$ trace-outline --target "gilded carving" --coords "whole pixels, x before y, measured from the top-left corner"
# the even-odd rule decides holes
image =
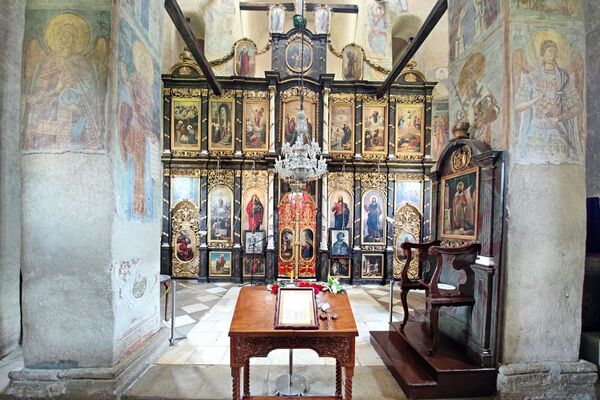
[[[394,174],[394,180],[397,181],[420,181],[424,179],[424,175],[419,173],[398,173]]]
[[[398,160],[403,161],[419,161],[423,159],[423,154],[409,154],[403,153],[405,154],[397,154],[396,156]]]
[[[208,183],[209,187],[211,187],[219,185],[223,185],[227,186],[233,190],[234,186],[234,170],[223,170],[208,170]]]
[[[383,193],[387,193],[387,175],[380,173],[363,173],[358,175],[358,179],[361,181],[361,189],[362,193],[368,190],[375,189],[380,191]]]
[[[329,99],[330,99],[330,103],[354,103],[355,99],[355,95],[350,93],[332,93],[334,94],[330,94]]]
[[[300,87],[293,87],[288,89],[281,92],[281,98],[283,102],[291,98],[295,97],[299,97],[301,93]],[[319,94],[305,87],[303,90],[305,100],[308,100],[318,105],[319,98]]]
[[[365,252],[380,252],[385,251],[385,245],[363,245],[365,244],[361,245],[361,249]]]
[[[329,172],[327,175],[329,184],[328,185],[328,197],[333,191],[342,189],[347,191],[352,194],[354,185],[353,180],[353,174],[350,172]]]
[[[409,94],[405,95],[391,95],[391,98],[397,102],[395,103],[406,104],[413,104],[424,103],[425,101],[425,96],[423,95],[412,94]]]
[[[172,88],[171,91],[172,96],[176,98],[181,98],[200,97],[201,95],[201,89],[195,88]]]
[[[400,278],[405,261],[403,251],[399,246],[405,241],[409,241],[417,243],[419,241],[421,226],[421,215],[416,207],[406,204],[396,210],[394,218],[394,254],[393,273],[395,278]],[[417,278],[418,274],[418,258],[414,254],[409,266],[408,275],[411,279]]]
[[[186,176],[199,177],[207,175],[207,170],[202,169],[190,168],[176,168],[178,169],[170,168],[164,168],[164,176]]]
[[[455,248],[464,246],[470,243],[470,242],[465,240],[459,239],[444,239],[440,242],[442,247],[446,247]]]
[[[378,104],[387,104],[388,102],[388,97],[387,95],[382,97],[383,98],[379,98],[375,95],[371,94],[357,94],[357,98],[365,103]]]
[[[387,157],[387,155],[383,154],[375,154],[363,153],[363,158],[369,160],[378,160],[382,161],[386,159]]]
[[[451,168],[452,172],[458,172],[463,170],[467,168],[471,162],[472,152],[470,146],[464,145],[454,151],[451,156]]]
[[[176,277],[193,277],[198,275],[199,271],[199,210],[193,202],[185,200],[179,202],[173,210],[172,217],[172,240],[173,252],[172,261],[173,275]]]
[[[243,94],[244,99],[269,99],[269,93],[266,91],[244,91]]]
[[[172,151],[173,157],[179,157],[190,158],[199,157],[201,153],[198,151],[190,151],[178,150],[174,150]]]

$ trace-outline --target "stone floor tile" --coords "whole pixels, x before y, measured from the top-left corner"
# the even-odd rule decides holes
[[[190,305],[181,307],[186,313],[191,314],[201,311],[208,310],[209,308],[208,306],[202,303],[197,303]]]
[[[220,364],[226,352],[230,352],[229,351],[228,347],[222,346],[216,346],[213,345],[209,346],[195,346],[195,350],[190,356],[187,361],[190,364]]]
[[[220,287],[216,287],[208,289],[206,291],[212,294],[222,293],[227,291],[227,289]]]
[[[176,316],[175,319],[175,328],[190,324],[191,324],[198,322],[189,316],[189,315],[185,314],[187,315]]]
[[[196,296],[196,299],[202,302],[207,302],[220,299],[220,297],[213,294],[207,293],[205,294],[204,294]]]

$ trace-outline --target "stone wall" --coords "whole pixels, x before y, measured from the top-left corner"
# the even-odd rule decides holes
[[[586,43],[586,92],[587,108],[590,110],[596,110],[600,109],[600,100],[597,96],[600,91],[600,57],[598,50],[600,43],[600,2],[594,1],[585,1],[585,29],[587,38]],[[591,112],[587,114],[587,148],[586,157],[587,197],[600,197],[600,173],[598,173],[600,166],[600,115],[596,112]]]
[[[7,2],[0,16],[0,40],[3,44],[0,50],[0,84],[0,192],[2,196],[0,200],[0,277],[0,359],[18,345],[21,331],[20,292],[21,225],[21,171],[19,126],[20,128],[20,106],[21,84],[20,80],[25,9],[25,0]]]

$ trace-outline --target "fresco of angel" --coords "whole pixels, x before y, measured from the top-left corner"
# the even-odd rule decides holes
[[[518,119],[518,130],[517,155],[521,161],[558,163],[567,162],[580,162],[582,157],[582,140],[581,121],[583,109],[582,103],[583,85],[583,61],[580,54],[572,53],[569,65],[566,65],[564,54],[567,50],[567,44],[561,33],[550,28],[534,33],[533,44],[537,57],[528,57],[524,49],[517,49],[513,55],[513,86],[515,90],[514,106]],[[537,61],[537,66],[529,61]]]

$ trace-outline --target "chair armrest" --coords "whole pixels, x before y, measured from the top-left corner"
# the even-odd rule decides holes
[[[401,278],[402,281],[409,281],[410,279],[408,276],[409,267],[412,260],[413,249],[419,250],[419,279],[421,276],[421,263],[424,261],[428,254],[430,247],[434,246],[438,246],[441,242],[438,240],[429,242],[421,243],[402,242],[401,247],[403,249],[403,253],[406,259],[405,263],[402,269]]]
[[[454,256],[451,266],[456,270],[468,270],[470,267],[476,260],[481,247],[480,243],[473,242],[467,245],[455,248],[435,246],[429,247],[429,254],[436,257],[436,266],[429,286],[430,294],[434,296],[439,296],[440,292],[438,287],[443,265],[443,255],[449,255]]]

